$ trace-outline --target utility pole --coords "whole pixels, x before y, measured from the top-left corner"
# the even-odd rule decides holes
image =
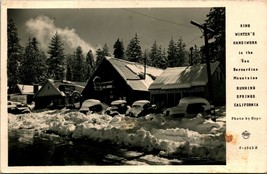
[[[144,79],[146,79],[146,72],[147,60],[147,56],[148,55],[144,54]]]
[[[208,79],[209,95],[209,99],[212,104],[213,101],[213,92],[212,81],[211,74],[210,61],[208,45],[208,36],[207,38],[208,33],[213,33],[215,32],[211,29],[207,28],[206,24],[201,25],[194,21],[191,21],[191,25],[192,24],[198,27],[204,31],[205,47],[204,47],[205,49],[204,50],[206,58],[207,74]]]
[[[191,51],[190,56],[190,62],[189,63],[191,67],[193,65],[192,61],[193,63],[193,57],[192,50],[193,52],[193,47],[190,47],[190,53]]]

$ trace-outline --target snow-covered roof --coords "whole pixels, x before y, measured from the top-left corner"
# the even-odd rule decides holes
[[[56,95],[65,96],[65,94],[64,92],[59,90],[59,86],[62,85],[68,85],[75,86],[75,90],[81,93],[83,91],[84,87],[79,85],[77,85],[73,82],[69,81],[62,80],[64,81],[59,80],[47,79],[47,81],[38,92],[37,91],[36,97],[49,96],[54,96]],[[48,88],[45,86],[52,86],[52,90],[50,87]]]
[[[145,79],[141,77],[144,77],[144,65],[134,62],[132,62],[120,59],[108,57],[106,57],[106,60],[109,61],[112,65],[117,71],[125,80],[128,85],[134,90],[148,91],[148,89],[150,85],[154,80],[157,77],[164,71],[161,69],[149,66],[146,67],[146,75]]]
[[[84,86],[81,85],[85,85],[85,82],[77,82],[62,80],[64,81],[59,80],[55,80],[49,79],[50,82],[53,83],[54,86],[58,89],[60,85],[70,85],[75,86],[75,90],[81,93],[83,91],[84,87]]]
[[[198,64],[198,65],[182,67],[177,67],[169,68],[165,69],[163,73],[150,85],[149,89],[172,89],[189,88],[195,86],[204,86],[206,85],[208,81],[206,64]],[[219,65],[219,61],[217,61],[213,63],[210,63],[211,70],[211,74],[213,74]]]
[[[34,94],[34,85],[27,85],[21,84],[17,84],[18,87],[21,92],[21,94]],[[38,86],[38,91],[41,87],[42,86]]]

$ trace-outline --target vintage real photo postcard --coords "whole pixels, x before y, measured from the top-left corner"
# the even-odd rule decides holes
[[[262,1],[161,1],[14,1],[4,0],[1,4],[1,173],[76,173],[139,173],[224,172],[267,172],[266,137],[266,83],[266,68],[267,60],[264,58],[267,46],[267,3]]]

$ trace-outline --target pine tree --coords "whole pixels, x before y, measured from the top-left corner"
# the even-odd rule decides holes
[[[103,51],[103,55],[106,56],[110,56],[109,49],[106,43],[105,43],[102,50]]]
[[[43,51],[39,51],[38,54],[37,61],[39,65],[37,66],[38,82],[39,84],[43,84],[46,81],[48,77],[47,76],[47,67],[46,63],[47,57]]]
[[[160,54],[159,62],[157,67],[160,68],[164,69],[168,67],[168,62],[166,52],[164,48],[162,51],[161,46],[159,46],[159,56]]]
[[[37,60],[36,59],[36,53],[32,44],[31,45],[31,41],[29,38],[28,43],[25,49],[23,58],[21,62],[20,71],[20,75],[21,83],[26,84],[30,84],[36,81],[36,74],[34,64]]]
[[[202,58],[201,54],[202,54],[199,47],[196,46],[198,45],[194,45],[193,49],[192,50],[192,64],[194,65],[202,63]]]
[[[12,18],[9,18],[8,21],[7,35],[8,43],[8,47],[7,69],[8,85],[10,88],[17,84],[19,81],[19,65],[21,60],[23,49],[20,44],[19,42],[20,40],[18,36],[17,29],[14,22]]]
[[[46,56],[42,50],[40,50],[38,45],[39,43],[35,37],[34,37],[31,42],[31,44],[35,52],[35,56],[36,56],[35,58],[36,62],[34,64],[37,82],[34,83],[43,83],[47,78],[47,70],[46,61],[47,57]]]
[[[176,66],[178,66],[179,67],[184,65],[185,63],[188,64],[188,53],[185,48],[186,46],[186,45],[183,41],[182,37],[180,37],[177,44],[177,61]]]
[[[150,58],[151,64],[150,62],[151,66],[153,66],[159,68],[165,69],[168,65],[167,57],[166,55],[166,51],[164,50],[162,50],[161,46],[158,46],[156,42],[157,41],[155,41],[152,46],[151,49],[149,56]]]
[[[31,40],[30,38],[25,49],[22,60],[21,61],[21,65],[19,71],[21,83],[26,84],[36,84],[44,82],[46,73],[46,67],[45,63],[46,57],[43,52],[39,50],[38,45],[36,38],[34,38]]]
[[[208,45],[209,47],[209,55],[211,59],[211,61],[220,61],[223,66],[224,71],[225,69],[225,59],[226,55],[225,50],[225,8],[211,8],[209,13],[207,16],[207,20],[205,21],[207,25],[208,28],[210,28],[216,32],[212,33],[209,33],[208,36],[209,40],[210,40]]]
[[[117,40],[114,45],[114,47],[113,45],[114,50],[113,54],[115,58],[118,58],[123,59],[124,57],[124,47],[122,39],[121,42],[118,38]]]
[[[47,60],[48,72],[48,76],[49,78],[53,78],[55,80],[63,80],[65,76],[65,58],[63,44],[61,41],[60,35],[57,32],[52,38],[49,47],[48,54],[50,54],[50,56]]]
[[[160,58],[158,47],[156,41],[155,41],[152,46],[150,51],[150,55],[149,55],[151,63],[151,66],[158,67],[158,65]]]
[[[72,81],[72,70],[70,65],[68,64],[67,63],[66,74],[66,80],[68,81]]]
[[[101,48],[98,48],[96,51],[96,68],[98,66],[104,57],[105,57]]]
[[[66,71],[66,80],[71,81],[72,81],[72,67],[74,64],[74,57],[73,59],[74,56],[70,54],[66,55],[66,66],[67,64]]]
[[[85,62],[82,49],[79,45],[73,55],[74,61],[72,72],[72,79],[73,81],[77,81],[80,82],[85,81]]]
[[[106,43],[105,43],[103,47],[103,49],[98,48],[96,51],[96,66],[95,64],[96,68],[102,60],[103,58],[104,60],[105,56],[110,56],[109,51],[109,49]]]
[[[127,60],[134,62],[141,62],[139,63],[143,62],[142,53],[139,39],[137,34],[135,34],[135,37],[131,39],[129,44],[128,44],[126,52]]]
[[[150,58],[150,52],[146,49],[145,49],[143,54],[144,62],[145,63],[147,64],[145,65],[152,66],[152,64]]]
[[[38,44],[38,42],[36,38],[34,37],[31,42],[32,45],[34,50],[37,51],[39,51]]]
[[[170,40],[168,49],[167,53],[167,57],[169,64],[170,67],[174,67],[177,66],[178,57],[177,53],[178,53],[177,47],[172,37],[171,40]]]
[[[86,68],[86,77],[84,78],[89,79],[93,73],[95,66],[94,57],[92,51],[93,50],[89,50],[89,51],[86,56],[86,64],[85,62]]]

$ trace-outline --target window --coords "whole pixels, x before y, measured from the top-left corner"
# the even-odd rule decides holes
[[[194,114],[203,113],[204,111],[204,107],[203,106],[207,104],[201,103],[195,103],[193,104],[188,104],[187,109],[187,113],[190,114]]]

